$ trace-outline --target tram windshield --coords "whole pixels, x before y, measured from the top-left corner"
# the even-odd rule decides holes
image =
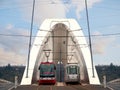
[[[55,65],[53,64],[41,64],[39,68],[40,72],[40,77],[54,77],[55,75]]]
[[[67,68],[67,73],[70,74],[77,74],[78,69],[77,66],[70,66],[68,67]]]

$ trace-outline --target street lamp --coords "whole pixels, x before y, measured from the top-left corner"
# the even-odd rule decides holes
[[[89,37],[89,42],[90,52],[91,58],[92,68],[93,78],[95,77],[94,70],[93,60],[93,56],[92,52],[93,54],[92,50],[91,37],[90,27],[89,22],[89,17],[88,13],[87,0],[85,0],[86,13],[87,20],[87,24]]]
[[[51,49],[50,51],[50,49],[43,50],[45,53],[46,58],[47,56],[47,61],[48,63],[48,58],[50,54]]]
[[[30,54],[31,50],[30,52],[31,47],[32,35],[33,24],[34,16],[35,3],[35,0],[33,0],[32,13],[31,23],[30,32],[29,45],[28,49],[29,47],[28,56],[27,67],[26,74],[26,78],[28,78],[28,74],[29,64],[30,58]]]

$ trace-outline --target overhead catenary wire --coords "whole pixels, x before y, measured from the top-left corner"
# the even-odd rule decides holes
[[[102,37],[115,36],[120,36],[120,33],[110,33],[109,34],[105,34],[95,35],[94,34],[89,36],[93,37]],[[24,37],[29,38],[30,36],[30,35],[22,35],[18,34],[20,35],[16,34],[2,34],[1,32],[0,36],[9,37]],[[72,37],[70,36],[53,36],[55,37]],[[88,35],[84,36],[74,36],[77,37],[88,37]],[[32,37],[45,37],[43,36],[31,36]],[[52,37],[52,36],[48,36],[51,37]]]

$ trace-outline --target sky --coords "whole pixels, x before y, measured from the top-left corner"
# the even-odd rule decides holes
[[[30,27],[31,23],[32,7],[33,0],[0,0],[0,66],[7,65],[7,64],[18,65],[25,65],[27,61],[29,37]],[[90,27],[91,37],[92,42],[93,60],[95,65],[108,65],[112,63],[116,65],[120,65],[120,20],[119,22],[120,16],[120,0],[87,0],[88,2],[88,10]],[[85,1],[83,0],[34,0],[36,1],[35,6],[34,18],[33,29],[33,36],[35,36],[42,22],[47,18],[74,18],[78,22],[82,29],[86,37],[88,34],[87,24],[86,20]],[[88,40],[88,36],[86,39]],[[34,38],[31,39],[34,40]]]

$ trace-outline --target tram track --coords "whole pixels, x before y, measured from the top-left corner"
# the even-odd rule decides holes
[[[76,90],[83,90],[77,87],[81,87],[81,84],[76,82],[77,83],[74,82],[72,83],[65,83],[65,86],[67,86],[72,88]]]
[[[53,90],[53,85],[41,85],[39,86],[38,86],[36,90]]]
[[[68,86],[72,89],[70,90],[89,90],[84,88],[77,86],[79,85],[70,85]]]
[[[59,86],[55,85],[42,85],[38,86],[36,90],[86,90],[84,89],[77,88],[73,87],[76,85],[73,86],[72,84],[72,86],[70,85]],[[78,86],[77,84],[76,86]]]
[[[68,86],[72,89],[70,90],[89,90],[82,87],[83,86],[76,85],[70,85]]]

